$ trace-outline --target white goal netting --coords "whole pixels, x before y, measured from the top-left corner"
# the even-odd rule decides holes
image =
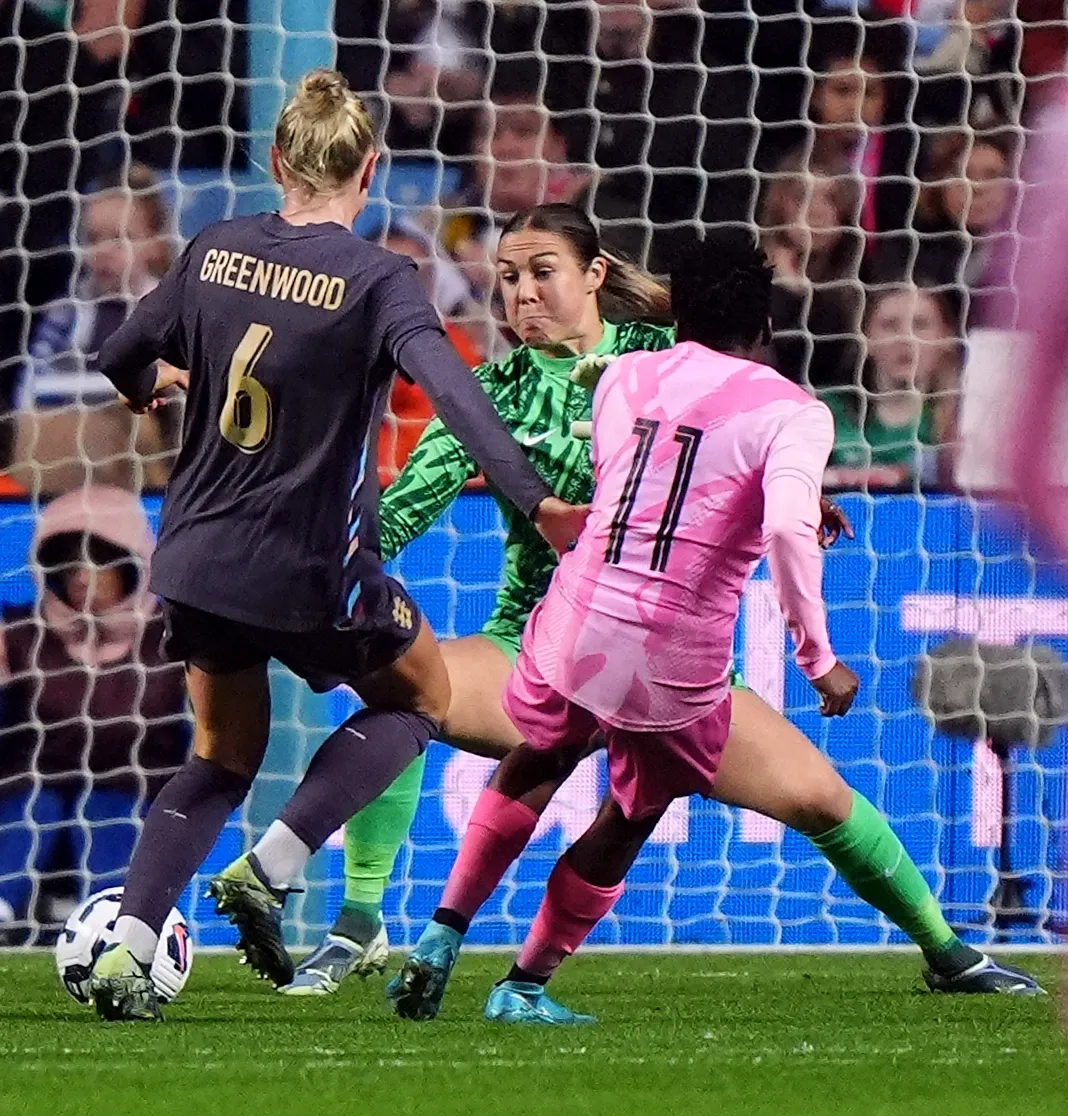
[[[114,5],[12,0],[0,6],[0,403],[3,407],[0,602],[4,605],[0,739],[0,936],[8,943],[45,942],[75,898],[121,881],[146,801],[187,744],[180,674],[159,661],[150,601],[140,599],[138,562],[178,438],[179,414],[131,421],[94,370],[93,353],[189,238],[207,222],[273,205],[267,155],[275,116],[292,81],[314,65],[336,63],[374,105],[385,150],[373,198],[356,231],[416,257],[457,347],[472,363],[508,350],[492,296],[492,252],[501,218],[540,200],[574,201],[598,218],[605,244],[660,269],[675,245],[709,225],[734,222],[758,230],[776,271],[774,356],[779,368],[829,402],[839,431],[830,475],[857,530],[827,557],[825,586],[835,647],[863,677],[861,697],[848,719],[826,724],[787,653],[786,632],[762,570],[745,596],[737,659],[752,688],[792,717],[890,818],[957,925],[973,940],[1048,941],[1053,911],[1065,909],[1068,755],[1060,732],[1034,742],[934,731],[913,680],[922,656],[958,636],[992,648],[1041,644],[1068,653],[1068,603],[1058,571],[985,494],[999,488],[998,421],[1011,392],[1015,254],[1023,236],[1025,141],[1059,90],[1068,31],[1060,5],[1039,0],[880,0],[861,13],[851,0],[469,0],[283,4],[278,0],[117,0]],[[626,895],[594,940],[622,944],[867,944],[898,940],[887,924],[848,893],[809,843],[756,815],[693,799],[672,808],[633,871]],[[490,611],[503,566],[501,518],[485,493],[471,490],[394,564],[443,638],[475,632]],[[417,819],[385,899],[393,940],[409,941],[433,909],[489,764],[433,745]],[[281,671],[275,677],[273,741],[264,772],[205,867],[206,874],[248,846],[284,801],[321,738],[351,710],[346,693],[314,698]],[[606,784],[602,760],[585,763],[547,813],[535,844],[474,925],[474,940],[506,944],[521,939],[556,855],[591,820]],[[333,920],[342,892],[340,844],[320,853],[292,910],[294,942],[307,944]],[[380,473],[393,477],[430,413],[419,393],[398,391],[384,431]],[[231,941],[198,880],[185,901],[201,944]],[[85,620],[85,595],[143,611],[137,624]],[[1020,710],[1057,719],[1041,685],[1021,687]],[[88,487],[107,484],[134,494],[129,501]]]

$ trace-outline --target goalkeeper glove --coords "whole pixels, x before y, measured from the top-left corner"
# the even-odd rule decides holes
[[[602,374],[615,357],[610,355],[587,354],[577,362],[570,375],[571,381],[591,392],[595,389]],[[592,436],[592,422],[588,421],[574,421],[571,425],[571,434],[574,439],[589,440]]]
[[[571,381],[591,392],[594,390],[602,374],[615,357],[610,355],[587,354],[579,359],[576,363],[570,374]]]

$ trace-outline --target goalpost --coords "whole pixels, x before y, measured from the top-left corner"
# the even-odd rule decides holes
[[[1045,748],[992,749],[985,740],[952,739],[933,730],[913,695],[913,674],[922,655],[956,634],[992,644],[1046,643],[1068,655],[1068,600],[1053,568],[1022,529],[1005,522],[985,496],[908,487],[894,493],[871,488],[842,497],[858,536],[827,555],[825,587],[834,646],[862,677],[862,691],[849,718],[821,721],[814,695],[792,663],[785,627],[763,568],[747,590],[736,647],[748,684],[824,748],[846,778],[886,813],[964,936],[976,942],[1048,943],[1051,911],[1065,909],[1068,752],[1060,734]],[[810,843],[759,816],[697,799],[675,803],[642,854],[615,913],[595,932],[592,943],[651,947],[877,945],[905,941],[875,911],[853,898]],[[502,60],[489,46],[527,16],[532,38],[516,53],[544,63],[539,98],[552,105],[560,72],[549,65],[595,56],[597,19],[646,19],[692,18],[700,36],[688,62],[646,56],[640,64],[651,73],[691,68],[693,100],[682,114],[702,138],[719,137],[688,170],[700,180],[698,210],[663,226],[689,236],[724,198],[749,196],[742,219],[756,227],[760,203],[756,186],[768,179],[760,138],[807,121],[769,119],[761,91],[795,83],[809,94],[816,80],[805,47],[819,31],[811,16],[790,15],[797,64],[779,65],[767,30],[795,10],[793,4],[670,2],[595,4],[577,0],[485,3],[470,47],[485,61],[487,88]],[[341,4],[263,0],[220,6],[219,17],[183,25],[184,4],[168,0],[164,22],[175,61],[194,36],[218,37],[224,86],[246,98],[244,133],[223,113],[226,153],[212,166],[181,166],[185,134],[175,109],[172,160],[156,170],[179,237],[190,238],[204,222],[273,205],[267,166],[271,129],[288,85],[303,71],[338,57],[334,28]],[[75,283],[34,302],[33,267],[56,253],[74,252],[68,281],[89,265],[84,238],[89,182],[81,179],[75,158],[63,195],[78,223],[45,244],[28,236],[30,212],[41,201],[29,180],[26,118],[41,102],[27,93],[26,45],[10,33],[0,47],[22,62],[9,91],[0,90],[0,122],[15,138],[0,133],[0,213],[17,206],[20,219],[0,225],[21,271],[0,290],[0,311],[17,310],[21,339],[1,365],[23,425],[43,414],[73,416],[73,465],[84,464],[101,399],[28,391],[31,361],[47,350],[47,327],[87,296]],[[46,941],[56,918],[89,871],[96,817],[84,787],[66,795],[64,818],[40,807],[55,780],[36,769],[31,746],[25,770],[3,768],[3,740],[19,730],[40,744],[49,732],[46,713],[31,702],[26,722],[3,721],[0,736],[0,846],[24,850],[0,858],[0,929],[13,943]],[[482,492],[470,492],[393,564],[442,639],[472,633],[490,611],[502,568],[502,526],[495,504]],[[353,708],[345,691],[317,699],[280,670],[275,674],[272,746],[257,785],[184,900],[199,945],[230,943],[232,934],[203,897],[207,876],[252,842],[288,796],[318,741]],[[493,765],[433,744],[419,814],[386,896],[390,939],[410,943],[434,908],[470,811]],[[471,943],[503,946],[522,940],[555,858],[591,821],[607,782],[601,757],[583,765],[545,814],[536,841],[472,926]],[[30,443],[12,447],[25,491],[12,490],[0,507],[0,604],[31,604],[43,591],[31,544],[40,507],[54,492]],[[431,148],[386,154],[377,213],[403,216],[416,201],[438,223],[454,182],[470,174],[471,163]],[[341,849],[333,842],[310,867],[306,890],[289,907],[294,945],[309,945],[332,921],[341,895]],[[121,103],[115,132],[92,137],[117,170],[129,169],[126,125],[151,74],[138,73],[119,62],[110,80]],[[899,2],[896,17],[912,46],[900,78],[916,84],[915,64],[927,65],[937,20],[920,26]],[[65,95],[73,109],[95,92],[72,66],[43,81],[47,95]],[[984,385],[1004,366],[972,354],[963,383],[973,416]],[[597,116],[593,80],[587,106],[564,111],[594,121],[586,155],[593,158],[620,121]],[[562,12],[583,14],[589,38],[562,48],[550,21]],[[464,6],[447,2],[419,48],[444,54],[457,48],[440,30]],[[609,169],[669,176],[688,169],[658,167],[652,139],[636,147],[633,165]],[[69,37],[70,4],[14,2],[54,22],[56,38]],[[744,45],[742,58],[708,69],[710,50],[733,35]],[[739,132],[750,136],[742,166],[724,165],[722,144]],[[120,450],[136,484],[146,468],[132,432]],[[348,46],[385,47],[392,27],[385,4],[373,36]],[[635,221],[653,231],[657,194],[649,187]],[[853,20],[850,4],[827,4],[827,19]],[[72,786],[89,765],[88,752],[71,757]],[[409,55],[386,50],[380,78]],[[79,359],[86,340],[72,331],[63,340]],[[731,89],[744,91],[738,116],[726,109]],[[903,172],[915,186],[922,167],[916,155]],[[89,739],[96,727],[88,705],[79,712]],[[160,498],[147,494],[144,505],[154,523]],[[182,97],[197,98],[197,78],[187,78]],[[956,77],[969,84],[966,47]],[[558,169],[543,152],[545,183]],[[943,128],[916,125],[921,141]],[[646,96],[644,115],[666,112]],[[36,658],[29,667],[31,684],[44,670]],[[858,318],[849,339],[864,344]],[[1018,115],[1009,130],[1025,134]],[[952,55],[950,38],[935,44]],[[38,133],[41,151],[54,140]]]

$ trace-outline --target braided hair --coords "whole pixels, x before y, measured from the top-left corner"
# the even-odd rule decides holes
[[[769,319],[773,272],[762,250],[748,230],[729,228],[709,232],[703,241],[692,241],[679,250],[670,267],[672,313],[677,323],[679,340],[692,340],[719,351],[740,347],[747,348],[770,340]]]

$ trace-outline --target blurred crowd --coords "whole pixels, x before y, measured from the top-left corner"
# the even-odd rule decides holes
[[[501,355],[512,342],[495,312],[493,255],[498,228],[515,210],[547,200],[573,201],[597,216],[606,243],[657,273],[678,244],[709,223],[744,223],[758,230],[776,273],[774,364],[827,400],[839,425],[830,481],[843,486],[953,485],[958,403],[970,329],[995,314],[1011,290],[1005,263],[1018,239],[1020,163],[1028,125],[1058,93],[1068,38],[1062,4],[1049,0],[738,0],[365,0],[336,6],[337,64],[375,108],[385,150],[379,184],[389,204],[376,206],[356,230],[415,258],[460,352],[472,363]],[[189,166],[235,175],[244,167],[247,114],[240,81],[248,67],[235,4],[218,8],[233,21],[181,30],[185,0],[44,0],[22,4],[0,0],[0,378],[2,488],[59,493],[87,478],[138,490],[164,484],[181,423],[175,407],[135,422],[92,369],[99,343],[166,268],[176,248],[172,177]],[[381,442],[381,479],[392,479],[431,412],[419,391],[400,385]],[[33,96],[34,113],[17,114],[18,91]]]
[[[174,212],[179,175],[233,176],[247,172],[244,0],[0,0],[0,495],[55,497],[35,516],[24,579],[7,583],[0,612],[0,945],[48,940],[73,903],[102,887],[122,884],[146,806],[164,781],[185,761],[190,741],[182,668],[161,659],[162,617],[147,584],[154,539],[140,492],[165,485],[181,419],[173,407],[136,421],[94,366],[100,344],[167,269],[179,248]]]
[[[829,403],[838,429],[828,482],[866,489],[958,485],[960,402],[979,324],[1012,323],[1014,251],[1021,238],[1021,161],[1028,129],[1061,93],[1068,26],[1059,0],[740,0],[365,0],[334,5],[338,65],[377,113],[383,152],[376,199],[355,230],[413,258],[458,350],[471,365],[502,355],[513,344],[495,304],[493,259],[499,227],[518,209],[551,200],[573,202],[597,217],[605,244],[658,273],[675,247],[712,223],[744,224],[758,232],[776,274],[771,362]],[[159,615],[144,586],[151,535],[138,494],[164,486],[179,440],[181,402],[134,419],[94,367],[98,347],[175,259],[183,181],[249,177],[245,0],[0,0],[0,495],[60,496],[39,519],[31,556],[35,593],[0,616],[0,934],[41,912],[49,882],[72,870],[77,894],[122,876],[145,804],[188,747],[180,673],[158,660]],[[380,443],[382,482],[394,478],[432,412],[418,388],[398,383]]]
[[[1058,93],[1068,39],[1062,5],[1037,0],[842,0],[608,0],[574,3],[409,2],[359,4],[338,12],[339,64],[356,88],[372,91],[397,181],[428,160],[457,173],[430,205],[406,211],[428,238],[423,267],[463,274],[469,297],[441,309],[460,319],[484,355],[510,343],[493,324],[492,257],[497,229],[513,210],[545,200],[572,200],[597,216],[606,244],[659,272],[675,246],[709,223],[742,223],[758,230],[776,273],[773,364],[827,400],[839,430],[828,482],[847,487],[953,486],[957,481],[958,411],[969,329],[995,320],[1011,300],[1011,259],[1018,236],[1021,160],[1028,125]]]

